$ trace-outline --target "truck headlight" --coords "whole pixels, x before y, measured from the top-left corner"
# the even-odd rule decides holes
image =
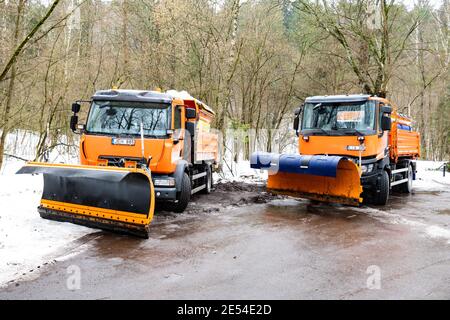
[[[362,169],[362,173],[364,174],[371,173],[373,170],[375,166],[374,164],[371,164],[367,165],[363,165],[361,169]]]
[[[175,179],[173,178],[161,178],[157,179],[153,179],[155,180],[153,182],[155,186],[164,187],[174,187],[175,185]]]

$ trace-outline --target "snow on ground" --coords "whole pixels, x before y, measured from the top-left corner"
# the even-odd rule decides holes
[[[442,167],[445,162],[422,161],[417,161],[417,168],[418,171],[417,176],[417,180],[413,184],[414,190],[419,191],[426,191],[430,192],[435,191],[450,191],[450,172],[447,172],[444,178]]]
[[[214,173],[214,183],[234,182],[253,183],[266,182],[268,175],[267,171],[257,170],[250,168],[250,161],[239,161],[238,163],[224,164],[222,166],[222,172],[218,173]]]
[[[36,147],[39,141],[39,137],[33,132],[19,130],[13,133],[8,134],[5,143],[5,162],[0,170],[0,174],[4,175],[7,174],[14,174],[17,170],[21,168],[25,161],[16,161],[18,160],[10,155],[12,155],[21,159],[32,161],[35,157]],[[61,137],[59,141],[60,145],[54,149],[48,155],[48,162],[53,163],[66,163],[75,164],[79,162],[78,151],[78,147],[65,147],[68,143],[67,138]],[[79,145],[77,141],[71,143],[75,146]]]
[[[0,287],[10,280],[20,277],[39,266],[56,258],[53,254],[68,244],[84,235],[94,232],[95,230],[64,223],[60,223],[41,219],[37,211],[43,188],[43,180],[42,176],[3,174],[0,178]],[[17,160],[15,164],[7,164],[12,167],[21,167]]]
[[[42,192],[43,178],[38,176],[1,175],[0,181],[0,287],[10,280],[20,276],[55,258],[52,254],[72,241],[82,236],[93,232],[94,230],[69,224],[63,224],[41,219],[37,211]]]
[[[0,287],[4,286],[8,281],[29,276],[31,270],[36,271],[38,267],[55,259],[59,250],[65,247],[71,242],[87,234],[95,232],[95,230],[83,227],[41,219],[37,211],[43,188],[43,176],[15,175],[15,172],[23,166],[24,162],[13,158],[7,157],[0,175]],[[67,154],[62,156],[56,151],[50,155],[50,160],[54,162],[72,162],[77,161],[73,155]],[[21,154],[13,153],[26,159],[31,159],[33,156],[28,145],[26,143]],[[8,137],[13,140],[18,137]]]

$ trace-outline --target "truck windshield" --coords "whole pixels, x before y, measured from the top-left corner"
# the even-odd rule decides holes
[[[91,133],[102,134],[127,135],[140,135],[142,122],[144,130],[144,135],[149,136],[165,136],[170,126],[170,104],[127,102],[105,101],[94,101],[91,107],[86,127],[87,132]]]
[[[316,132],[320,134],[338,135],[347,134],[366,134],[373,133],[376,124],[375,117],[376,110],[375,103],[371,101],[360,103],[306,103],[304,109],[302,125],[302,131],[307,131],[311,133]]]

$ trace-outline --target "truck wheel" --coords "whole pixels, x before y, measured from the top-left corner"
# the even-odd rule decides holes
[[[407,178],[408,180],[408,182],[400,185],[399,188],[400,192],[404,193],[408,193],[408,194],[412,192],[413,176],[413,170],[411,165],[408,165],[408,171],[406,172],[407,176],[405,179]]]
[[[379,205],[382,206],[387,204],[389,197],[390,185],[389,176],[387,172],[388,171],[383,170],[377,187],[377,191],[375,192],[374,201],[373,201],[375,205]]]
[[[204,194],[209,194],[212,192],[213,184],[213,178],[212,173],[211,166],[208,165],[206,171],[207,175],[205,176],[205,180],[206,188],[201,191]]]
[[[187,207],[191,197],[191,181],[187,173],[184,173],[182,181],[181,190],[177,196],[177,202],[171,203],[168,206],[170,210],[176,213],[181,213],[185,211],[186,207]]]

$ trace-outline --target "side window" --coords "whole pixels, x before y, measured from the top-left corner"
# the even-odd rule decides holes
[[[379,105],[378,124],[378,130],[379,134],[382,134],[383,132],[381,129],[382,118],[384,114],[381,110],[383,106],[384,107],[391,107],[390,105],[382,103],[380,103]]]
[[[183,128],[182,127],[182,113],[180,105],[175,108],[174,121],[174,128],[175,130]]]
[[[381,126],[381,122],[383,114],[381,111],[381,109],[384,105],[385,104],[380,102],[379,104],[378,113],[378,133],[381,134],[382,134]]]

